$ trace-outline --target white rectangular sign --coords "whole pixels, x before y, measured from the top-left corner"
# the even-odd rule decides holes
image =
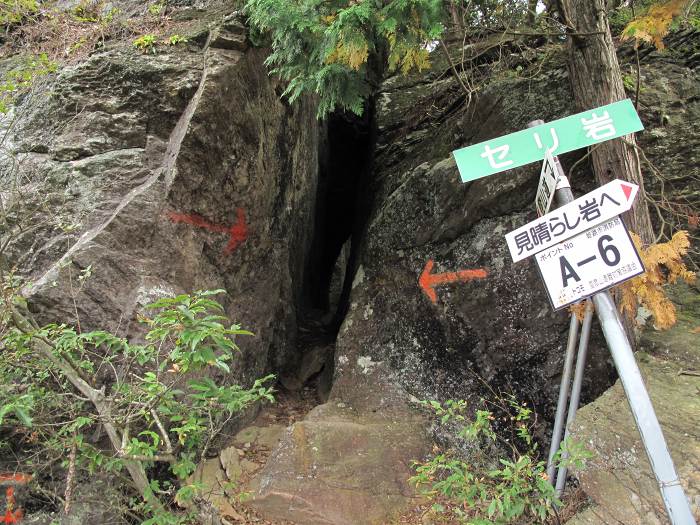
[[[555,310],[563,308],[581,299],[592,295],[644,272],[644,267],[624,224],[618,216],[607,222],[597,225],[587,231],[538,253],[535,257],[552,305]]]
[[[639,188],[636,184],[616,179],[577,199],[505,235],[513,261],[517,262],[585,231],[595,225],[609,220],[630,209]]]
[[[535,204],[540,217],[544,215],[548,212],[554,197],[554,194],[558,178],[558,171],[551,152],[547,149],[545,156],[540,175]]]

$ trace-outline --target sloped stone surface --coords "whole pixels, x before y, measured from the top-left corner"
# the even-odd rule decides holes
[[[255,492],[250,504],[266,518],[285,520],[306,525],[355,525],[386,524],[403,512],[414,495],[407,481],[411,474],[411,461],[423,457],[429,446],[428,436],[421,430],[425,423],[416,415],[408,412],[375,414],[359,413],[343,403],[329,402],[314,409],[304,420],[290,427],[264,468],[254,481]]]
[[[568,523],[576,525],[606,523],[624,523],[628,525],[663,525],[669,522],[656,482],[621,385],[619,381],[599,399],[578,411],[572,435],[593,452],[594,456],[577,476],[583,489],[591,501],[591,506]],[[700,432],[697,425],[700,420],[700,335],[692,332],[700,325],[700,295],[696,289],[678,285],[675,294],[681,320],[668,332],[647,331],[642,341],[642,351],[637,354],[638,362],[682,485],[690,502],[696,520],[700,520]]]
[[[533,405],[544,418],[553,418],[568,329],[567,315],[552,311],[533,260],[513,264],[504,244],[503,234],[536,218],[533,204],[540,166],[533,164],[462,185],[451,151],[525,128],[528,122],[538,118],[548,121],[576,112],[569,90],[566,60],[559,49],[548,46],[546,68],[528,61],[527,53],[510,55],[524,65],[522,77],[497,71],[480,85],[478,93],[466,97],[441,54],[435,54],[433,70],[420,76],[388,78],[377,98],[378,141],[372,192],[372,208],[348,312],[336,345],[333,396],[374,409],[411,398],[468,398],[482,396],[485,381],[491,388],[504,390]],[[643,57],[640,114],[647,129],[638,135],[648,157],[667,179],[666,196],[690,205],[668,222],[697,232],[690,219],[699,189],[695,159],[696,134],[681,140],[698,110],[698,72],[686,63],[693,54],[698,32],[690,32],[672,60],[658,53]],[[599,330],[595,324],[583,393],[585,402],[595,399],[614,381],[615,374]],[[434,260],[434,273],[481,268],[488,272],[487,278],[438,287],[436,304],[432,304],[417,284],[427,261]],[[593,175],[582,161],[570,179],[578,196],[596,187]],[[659,191],[659,179],[648,165],[644,172],[652,194]],[[559,156],[567,173],[584,150]],[[449,46],[461,61],[458,41]],[[627,54],[622,67],[633,67]]]
[[[357,405],[375,409],[403,403],[413,396],[420,399],[477,398],[484,394],[484,383],[511,393],[550,416],[556,396],[568,326],[566,315],[552,311],[533,260],[513,264],[504,239],[506,233],[536,218],[533,204],[540,167],[533,164],[463,185],[450,151],[522,129],[533,119],[551,120],[571,112],[566,75],[553,74],[526,80],[504,76],[484,85],[468,105],[456,79],[438,73],[449,70],[438,54],[432,75],[440,77],[434,84],[422,78],[391,78],[385,82],[378,98],[378,145],[372,191],[375,195],[359,270],[351,296],[351,304],[336,345],[334,386],[331,395]],[[486,278],[437,287],[437,301],[434,305],[417,284],[428,260],[434,261],[434,274],[475,268],[487,271]],[[586,386],[593,396],[610,382],[609,366],[595,338],[592,346],[594,369]],[[576,157],[563,157],[566,165]]]

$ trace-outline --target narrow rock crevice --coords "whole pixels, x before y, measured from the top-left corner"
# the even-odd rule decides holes
[[[306,267],[298,322],[297,359],[286,373],[282,373],[282,385],[291,390],[298,390],[306,384],[316,383],[321,400],[325,399],[331,386],[335,339],[348,309],[351,287],[359,261],[359,255],[372,203],[370,188],[376,138],[374,116],[374,102],[370,101],[362,116],[340,112],[332,113],[326,121],[319,159],[319,177],[313,239]]]
[[[340,113],[331,114],[326,124],[326,141],[322,148],[315,226],[315,236],[306,276],[306,309],[321,313],[329,329],[336,331],[344,315],[347,299],[343,294],[344,284],[354,273],[352,259],[361,238],[367,214],[367,188],[370,178],[370,171],[373,153],[373,111],[369,107],[361,117]]]

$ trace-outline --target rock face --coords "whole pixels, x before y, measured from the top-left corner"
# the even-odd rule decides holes
[[[269,518],[286,520],[305,525],[329,525],[384,524],[399,516],[411,502],[413,492],[408,483],[411,459],[425,455],[428,438],[421,429],[426,424],[418,416],[408,417],[403,413],[374,415],[363,411],[358,412],[346,404],[329,402],[312,410],[304,420],[290,427],[261,473],[256,479],[255,494],[251,504]]]
[[[372,184],[366,190],[372,202],[348,310],[336,342],[333,385],[328,402],[285,438],[260,479],[255,505],[268,515],[301,523],[347,523],[324,499],[343,500],[350,495],[366,504],[353,469],[339,474],[327,461],[304,463],[304,459],[339,455],[346,438],[331,439],[336,433],[361,439],[365,431],[353,425],[344,432],[328,425],[338,403],[351,409],[355,417],[391,420],[390,413],[414,422],[414,430],[394,426],[391,441],[402,443],[419,433],[425,437],[412,452],[429,449],[428,422],[417,417],[410,400],[460,398],[476,401],[485,392],[485,385],[508,392],[535,407],[541,415],[552,417],[559,384],[568,326],[566,314],[552,312],[533,261],[512,264],[502,235],[535,217],[533,202],[539,166],[529,166],[463,185],[450,154],[453,149],[522,129],[533,119],[551,120],[577,111],[571,104],[566,69],[555,49],[545,72],[525,73],[522,79],[505,74],[486,83],[465,109],[466,97],[444,63],[438,59],[431,73],[424,77],[386,80],[377,101],[378,137]],[[685,104],[689,115],[698,108],[688,85],[695,75],[683,65],[668,70],[656,54],[644,58],[643,73],[649,81],[673,86],[673,104]],[[594,399],[612,383],[614,374],[608,352],[596,326],[593,335],[583,393],[584,401]],[[437,288],[434,304],[418,284],[428,262],[433,261],[432,273],[483,268],[487,277]],[[656,108],[642,104],[641,115],[650,130],[642,135],[642,144],[667,135],[655,118]],[[351,523],[374,523],[381,514],[385,523],[409,500],[396,500],[392,508],[373,507],[365,517],[352,515]],[[593,175],[579,168],[572,180],[575,192],[581,194],[594,189]],[[415,456],[406,453],[393,468],[397,477]],[[649,146],[649,158],[665,167],[663,153]],[[562,160],[567,171],[579,157],[565,154]],[[306,432],[317,437],[311,454]],[[323,465],[309,474],[293,475],[318,464]],[[541,437],[546,441],[551,430],[543,425]],[[377,500],[393,492],[377,491]],[[649,90],[650,104],[659,98]]]
[[[433,443],[429,423],[411,403],[417,399],[477,399],[489,388],[510,393],[550,417],[558,388],[568,324],[567,314],[552,312],[532,260],[512,264],[503,234],[536,217],[533,204],[539,167],[534,165],[462,185],[450,151],[524,128],[533,119],[551,120],[573,112],[561,50],[552,45],[547,64],[519,55],[525,66],[523,75],[500,73],[484,81],[477,94],[467,96],[440,57],[426,76],[386,80],[376,100],[376,155],[363,206],[369,210],[361,239],[354,238],[335,274],[354,275],[347,313],[334,346],[325,339],[303,356],[296,351],[297,320],[314,232],[321,133],[311,99],[290,107],[279,100],[280,86],[265,73],[264,50],[249,48],[241,21],[219,10],[197,10],[201,22],[189,45],[143,56],[128,45],[99,51],[83,63],[63,69],[44,93],[21,103],[13,116],[0,122],[5,140],[0,175],[2,205],[14,212],[6,253],[12,262],[29,269],[24,293],[38,321],[80,322],[83,329],[104,328],[131,335],[138,333],[136,319],[143,306],[159,297],[202,289],[225,288],[230,293],[223,301],[228,315],[257,336],[239,340],[243,351],[234,374],[239,381],[296,367],[301,371],[288,377],[296,388],[319,371],[333,351],[333,371],[325,365],[329,400],[285,432],[266,466],[255,476],[252,503],[264,516],[304,524],[389,524],[415,501],[408,483],[412,461],[424,458]],[[655,162],[670,156],[669,170],[684,165],[684,150],[672,137],[692,120],[665,117],[664,103],[691,119],[698,112],[697,74],[683,61],[668,70],[651,56],[643,60],[643,73],[654,90],[642,95],[642,116],[649,129],[640,137]],[[614,381],[610,361],[598,335],[593,338],[583,397],[594,399]],[[227,448],[222,457],[202,466],[202,475],[221,482],[246,469]],[[472,280],[435,287],[433,298],[418,285],[421,274],[481,270]],[[593,189],[593,176],[577,171],[572,181],[577,194]],[[684,376],[664,407],[673,407],[695,380]],[[333,285],[333,303],[343,301],[338,277],[326,276]],[[603,475],[590,472],[590,496],[602,507],[594,486]],[[658,386],[672,380],[675,370],[660,374]],[[565,154],[561,160],[568,169],[579,157]],[[700,194],[698,188],[687,185],[689,199]],[[638,506],[649,516],[655,506]],[[679,433],[674,447],[688,439]],[[618,445],[600,442],[601,450]]]
[[[188,47],[161,48],[156,55],[138,53],[129,43],[95,54],[81,64],[63,69],[46,91],[17,109],[5,146],[16,163],[2,163],[3,202],[33,219],[22,227],[32,233],[15,237],[8,248],[11,260],[30,270],[31,284],[24,288],[31,309],[40,321],[80,322],[83,329],[103,328],[133,334],[137,312],[157,297],[204,289],[225,288],[229,295],[223,301],[229,316],[257,335],[242,340],[241,370],[246,378],[258,376],[266,370],[282,368],[295,346],[296,314],[305,262],[312,234],[317,178],[318,130],[314,105],[306,99],[292,109],[280,100],[276,82],[266,74],[264,50],[247,48],[245,29],[236,17],[199,11],[200,27]],[[92,275],[82,284],[78,275],[89,267]]]
[[[551,47],[538,53],[549,57],[545,71],[525,53],[517,54],[512,69],[523,69],[522,76],[496,73],[480,86],[479,96],[466,97],[444,61],[437,57],[429,74],[408,79],[392,78],[384,83],[377,101],[378,140],[373,183],[369,191],[374,200],[348,314],[336,344],[334,396],[377,407],[393,396],[428,398],[468,397],[481,390],[478,377],[533,404],[541,414],[551,417],[559,383],[567,331],[566,315],[552,312],[532,259],[512,264],[502,235],[535,217],[533,202],[540,166],[532,165],[462,185],[450,151],[524,128],[536,117],[548,121],[574,112],[562,51]],[[696,64],[698,32],[690,31],[672,37],[673,56],[647,52],[642,59],[642,86],[639,111],[647,130],[639,134],[648,159],[644,169],[653,198],[662,203],[665,197],[684,203],[665,219],[676,227],[697,232],[696,211],[699,203],[696,133],[679,142],[700,110]],[[584,388],[584,401],[596,398],[611,382],[612,364],[599,332],[594,337]],[[435,305],[421,290],[418,282],[427,262],[433,260],[435,273],[482,268],[489,274],[484,278],[437,288]],[[574,191],[579,195],[594,188],[593,176],[584,161],[570,176]],[[582,152],[560,157],[567,173]],[[624,72],[631,68],[629,48],[621,51]],[[666,178],[666,194],[662,194],[659,173]],[[479,49],[466,50],[485,60]]]
[[[364,190],[371,196],[371,209],[350,298],[350,305],[336,341],[333,384],[329,402],[313,411],[305,421],[293,427],[259,477],[253,504],[266,516],[308,524],[387,523],[409,507],[411,493],[405,485],[413,461],[423,459],[431,448],[430,422],[419,414],[411,400],[461,398],[477,401],[486,383],[514,394],[546,412],[556,393],[568,323],[566,315],[552,312],[532,261],[513,265],[502,235],[535,216],[532,205],[539,167],[532,166],[465,185],[461,183],[450,152],[459,145],[477,142],[523,128],[533,118],[552,119],[568,112],[566,80],[561,77],[553,86],[544,77],[535,84],[509,78],[490,86],[464,113],[452,114],[465,100],[455,79],[426,83],[426,78],[392,79],[385,82],[377,102],[378,143],[371,186]],[[419,288],[419,277],[431,259],[434,273],[483,268],[487,277],[436,289],[436,304]],[[599,346],[593,345],[592,391],[608,385],[610,372]],[[375,481],[372,491],[367,487],[368,476]],[[439,60],[432,76],[442,73]]]
[[[536,217],[533,204],[540,167],[532,165],[466,184],[461,183],[451,150],[524,128],[535,118],[550,120],[570,112],[567,82],[563,70],[526,80],[506,76],[485,85],[482,92],[468,105],[456,79],[441,74],[449,67],[438,60],[429,78],[444,77],[428,84],[425,77],[387,80],[378,98],[378,143],[373,187],[374,205],[368,223],[365,244],[351,297],[351,305],[336,344],[335,381],[331,395],[352,403],[377,409],[412,396],[421,399],[471,398],[481,395],[484,383],[513,394],[548,414],[557,388],[568,325],[566,315],[552,311],[532,260],[513,264],[502,236],[516,227]],[[484,270],[487,276],[438,287],[434,303],[418,284],[428,262],[433,261],[432,273],[452,272],[465,269]],[[599,345],[595,345],[591,387],[599,392],[609,379],[609,370]]]
[[[669,522],[654,476],[619,380],[609,391],[577,413],[573,436],[593,452],[593,456],[583,471],[576,473],[581,485],[591,502],[591,506],[569,522],[575,525],[606,523],[624,523],[628,525],[661,525]],[[696,520],[700,519],[700,433],[697,428],[700,417],[700,379],[697,372],[700,368],[700,336],[694,332],[700,324],[700,295],[697,289],[677,286],[674,299],[680,312],[680,321],[667,334],[649,330],[644,334],[638,359],[643,376],[666,439],[678,474]]]

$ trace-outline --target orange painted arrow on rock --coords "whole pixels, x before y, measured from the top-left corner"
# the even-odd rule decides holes
[[[456,282],[465,282],[476,279],[482,279],[488,276],[487,270],[483,269],[463,270],[455,272],[449,272],[437,274],[431,274],[434,264],[433,260],[428,260],[424,269],[419,279],[419,285],[427,296],[433,303],[437,303],[437,295],[433,287],[441,285]]]
[[[182,214],[174,212],[168,212],[167,215],[171,222],[176,223],[184,223],[199,227],[209,231],[229,234],[229,240],[224,250],[224,255],[230,255],[240,244],[246,240],[248,232],[245,216],[245,211],[241,208],[237,208],[237,222],[231,226],[227,226],[210,222],[201,216],[196,214]]]

